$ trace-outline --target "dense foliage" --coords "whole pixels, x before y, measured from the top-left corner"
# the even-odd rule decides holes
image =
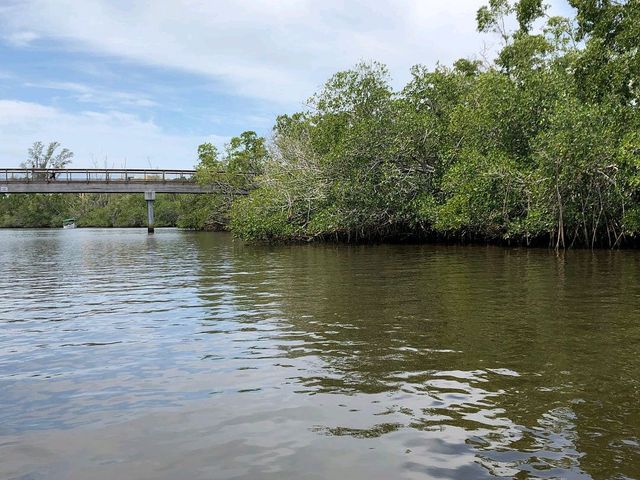
[[[146,204],[142,194],[12,194],[10,195],[0,195],[0,228],[12,227],[18,228],[53,227],[61,228],[64,218],[76,218],[78,226],[109,227],[144,227],[147,221]],[[182,197],[192,197],[169,194],[158,194],[155,203],[155,226],[175,226],[184,222],[184,227],[192,227],[188,223],[194,199]]]
[[[271,240],[312,239],[370,240],[374,239],[429,238],[551,244],[555,246],[612,246],[631,241],[640,231],[640,119],[638,102],[640,94],[640,1],[570,0],[578,15],[573,19],[546,16],[542,0],[521,0],[513,5],[506,0],[492,0],[476,14],[479,31],[497,33],[503,44],[494,64],[459,59],[452,67],[438,66],[434,71],[418,65],[412,69],[410,82],[399,92],[391,88],[386,67],[377,63],[360,63],[354,69],[337,73],[309,100],[309,110],[277,118],[272,145],[261,167],[256,190],[233,203],[231,227],[242,238]],[[513,32],[505,28],[517,24]]]
[[[215,185],[220,193],[215,195],[200,196],[195,200],[191,213],[192,221],[190,225],[181,225],[196,228],[207,226],[211,229],[220,230],[227,229],[230,221],[229,215],[233,203],[238,197],[257,187],[257,179],[263,172],[263,168],[268,154],[264,138],[260,137],[253,131],[246,131],[237,137],[233,137],[225,147],[225,154],[221,156],[215,146],[209,143],[201,144],[198,149],[197,180],[204,185]]]

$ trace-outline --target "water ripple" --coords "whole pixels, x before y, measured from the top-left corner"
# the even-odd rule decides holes
[[[634,252],[575,252],[560,258],[546,251],[424,246],[248,246],[221,234],[201,234],[160,229],[154,237],[141,230],[0,231],[0,456],[0,477],[7,478],[396,478],[640,478],[639,356],[640,256]]]

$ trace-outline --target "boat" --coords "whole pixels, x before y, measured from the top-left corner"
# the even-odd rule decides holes
[[[63,220],[63,228],[66,229],[72,229],[76,228],[75,219],[76,218],[70,218]]]

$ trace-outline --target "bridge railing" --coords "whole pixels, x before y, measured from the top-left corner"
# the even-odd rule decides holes
[[[172,182],[191,183],[195,182],[195,170],[165,170],[143,169],[38,169],[16,168],[0,168],[0,182],[10,183],[55,182],[82,183],[159,183]]]

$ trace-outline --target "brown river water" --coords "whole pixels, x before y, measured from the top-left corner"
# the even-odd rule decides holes
[[[640,478],[640,251],[572,251],[562,255],[543,249],[417,245],[338,246],[334,245],[261,246],[244,244],[226,235],[160,229],[151,237],[143,230],[0,230],[0,479],[445,479],[524,478],[613,479]]]

